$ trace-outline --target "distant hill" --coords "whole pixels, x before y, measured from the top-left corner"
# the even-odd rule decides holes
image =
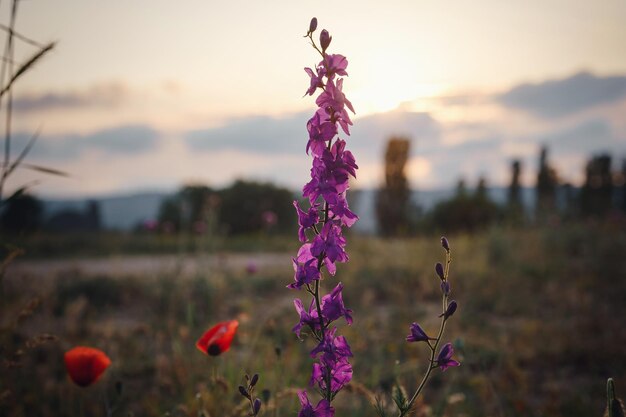
[[[82,211],[86,208],[88,201],[95,201],[100,205],[101,223],[105,229],[126,231],[147,220],[156,220],[161,202],[174,193],[160,192],[140,192],[135,194],[79,199],[43,199],[46,218],[64,210],[75,210]],[[376,190],[372,189],[359,189],[352,192],[352,209],[360,216],[360,221],[355,224],[355,230],[364,233],[376,233],[376,222],[374,205]],[[451,198],[455,192],[453,188],[438,190],[416,190],[412,192],[412,202],[424,212],[429,211],[439,202]],[[504,204],[507,198],[507,189],[503,187],[488,188],[488,195],[495,203]],[[525,209],[530,210],[534,205],[534,189],[525,187],[522,191],[522,199]]]
[[[65,210],[71,210],[84,211],[89,201],[94,201],[99,204],[101,216],[101,223],[103,228],[113,230],[130,230],[139,223],[149,220],[153,220],[157,217],[159,208],[163,200],[171,195],[171,193],[159,192],[147,192],[135,194],[78,199],[43,200],[45,216],[48,218],[55,214]]]

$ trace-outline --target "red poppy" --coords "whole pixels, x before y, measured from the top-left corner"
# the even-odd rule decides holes
[[[66,369],[71,379],[78,385],[82,387],[88,386],[97,381],[105,370],[110,366],[111,362],[110,358],[103,352],[94,348],[81,346],[77,346],[65,353],[64,358]]]
[[[206,331],[196,343],[196,347],[202,352],[212,356],[216,356],[229,350],[231,343],[239,324],[237,320],[231,320],[229,321],[221,322]]]

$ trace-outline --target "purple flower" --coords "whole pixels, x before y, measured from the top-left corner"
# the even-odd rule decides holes
[[[312,155],[319,157],[321,156],[326,148],[326,142],[332,139],[337,133],[337,126],[329,120],[327,113],[320,108],[311,119],[307,123],[307,130],[309,134],[309,140],[307,143],[306,149],[307,155],[311,149]]]
[[[334,417],[334,409],[327,400],[324,399],[320,400],[315,408],[313,408],[308,398],[306,391],[302,390],[298,392],[298,396],[301,404],[301,409],[297,417]]]
[[[442,236],[441,239],[441,244],[444,249],[448,252],[450,251],[450,248],[448,240],[446,237]]]
[[[349,325],[353,322],[351,314],[353,310],[346,309],[342,298],[343,283],[339,283],[332,291],[331,293],[324,296],[321,301],[321,306],[322,314],[327,323],[334,321],[343,316],[345,317],[346,321]]]
[[[300,318],[299,322],[293,327],[292,331],[300,338],[301,328],[306,325],[315,330],[317,330],[320,328],[319,317],[316,308],[315,304],[315,300],[313,299],[309,307],[308,311],[304,309],[302,302],[299,298],[294,300],[294,305],[298,314]]]
[[[341,76],[348,76],[346,69],[348,65],[348,61],[343,55],[337,54],[328,54],[323,61],[320,62],[319,66],[324,66],[326,70],[326,75],[329,79],[333,78],[335,74]]]
[[[303,264],[298,263],[296,259],[292,257],[293,267],[295,272],[294,277],[295,282],[288,285],[287,287],[293,289],[300,289],[304,285],[309,284],[316,280],[320,279],[320,272],[317,266],[317,259],[311,259],[307,261]]]
[[[345,357],[339,360],[327,360],[322,358],[319,364],[314,362],[310,385],[314,386],[316,382],[322,391],[326,390],[327,385],[327,381],[330,377],[330,385],[331,391],[335,393],[340,390],[351,381],[353,374],[352,367]]]
[[[421,327],[419,324],[414,322],[410,327],[410,334],[406,338],[406,342],[416,342],[432,340],[436,340],[436,338],[429,337]]]
[[[352,122],[344,106],[354,113],[355,113],[353,106],[342,91],[343,79],[337,79],[336,85],[332,79],[328,79],[325,90],[320,94],[316,100],[316,104],[321,108],[325,109],[329,114],[337,120],[345,133],[349,135],[348,125],[352,125]]]
[[[316,205],[311,206],[306,212],[301,209],[297,201],[294,201],[293,204],[297,212],[299,227],[298,234],[300,242],[305,242],[306,240],[305,230],[314,226],[319,221],[318,206]]]
[[[331,330],[329,330],[325,333],[324,338],[310,353],[311,357],[315,358],[320,353],[322,353],[322,357],[326,360],[331,361],[337,361],[343,359],[347,360],[348,357],[352,357],[353,355],[345,337],[343,336],[335,336],[337,328],[335,327]]]
[[[322,67],[315,68],[315,72],[311,68],[305,67],[304,69],[310,77],[310,85],[304,95],[313,95],[318,87],[323,89],[324,85],[322,80],[325,74],[325,69]]]
[[[339,221],[343,225],[347,227],[351,227],[359,219],[358,216],[349,209],[347,199],[341,194],[337,194],[333,200],[333,202],[329,201],[330,216],[334,219]]]
[[[452,358],[454,351],[451,343],[446,343],[442,348],[437,358],[437,366],[439,366],[442,371],[445,371],[447,368],[460,365],[460,363]]]
[[[324,256],[333,264],[338,261],[341,262],[348,262],[348,256],[344,249],[346,242],[345,238],[341,234],[341,228],[333,223],[328,221],[323,227],[319,235],[316,236],[313,241],[311,247],[311,254],[316,257]]]

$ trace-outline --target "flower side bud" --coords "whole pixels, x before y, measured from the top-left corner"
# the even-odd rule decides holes
[[[448,242],[447,238],[442,236],[441,239],[441,244],[444,249],[449,252],[450,250],[449,242]]]
[[[444,268],[442,264],[438,262],[437,264],[436,262],[435,269],[436,273],[442,281],[445,279],[444,272]]]
[[[307,34],[304,36],[310,36],[316,30],[318,22],[316,17],[313,17],[310,22],[309,28]]]
[[[320,44],[323,52],[325,52],[329,45],[330,45],[332,38],[327,30],[323,29],[320,35]]]

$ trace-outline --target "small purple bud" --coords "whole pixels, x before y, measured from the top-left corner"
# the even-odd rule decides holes
[[[250,396],[248,392],[246,390],[244,386],[240,385],[238,388],[241,395],[247,398],[250,398]]]
[[[327,49],[331,42],[332,38],[327,30],[323,29],[320,35],[320,43],[323,53]]]
[[[441,244],[444,249],[449,252],[450,250],[449,243],[447,239],[447,238],[442,236],[441,239]]]
[[[318,23],[316,17],[313,17],[310,22],[309,28],[306,36],[308,36],[314,32],[315,32]]]
[[[250,386],[253,387],[257,384],[259,377],[259,375],[255,373],[252,377],[250,382]]]
[[[259,413],[261,406],[261,400],[258,398],[254,400],[253,407],[253,411],[255,416]]]
[[[446,296],[450,294],[450,289],[451,291],[450,285],[448,281],[442,281],[440,287],[441,285],[441,289],[442,293],[446,295]]]
[[[444,272],[444,268],[442,264],[438,262],[435,266],[435,270],[437,274],[442,281],[445,279]]]
[[[457,309],[457,302],[453,300],[449,303],[449,304],[445,312],[438,316],[440,317],[444,316],[444,320],[446,320],[451,316],[452,316]]]

